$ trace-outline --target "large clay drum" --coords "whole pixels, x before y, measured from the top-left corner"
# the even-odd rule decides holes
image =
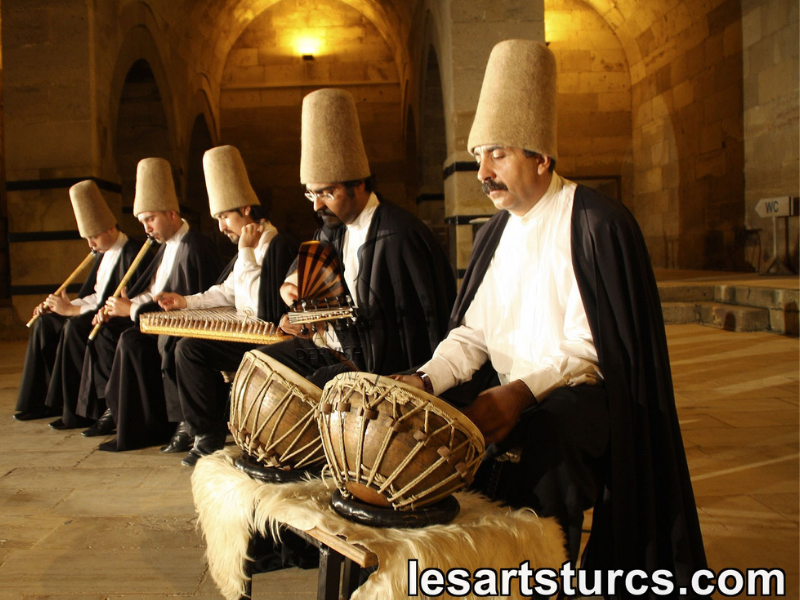
[[[402,511],[416,510],[438,502],[471,483],[485,452],[484,439],[477,427],[459,411],[443,401],[418,389],[389,378],[365,373],[350,372],[339,375],[326,385],[317,412],[317,418],[329,468],[338,488],[345,497],[354,497],[370,505]]]
[[[304,378],[284,365],[259,351],[255,350],[246,352],[236,373],[232,386],[229,428],[237,445],[252,459],[264,466],[282,470],[312,469],[324,464],[325,458],[315,418],[315,409],[320,400],[322,391]]]

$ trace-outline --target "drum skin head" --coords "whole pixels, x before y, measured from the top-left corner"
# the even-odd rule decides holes
[[[460,512],[460,505],[455,497],[451,495],[433,504],[418,509],[401,511],[372,505],[361,501],[356,498],[345,498],[339,490],[335,490],[331,498],[331,505],[335,512],[344,518],[357,523],[373,527],[410,528],[419,528],[435,525],[450,523]]]

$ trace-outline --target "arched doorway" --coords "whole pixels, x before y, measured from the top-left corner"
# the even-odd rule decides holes
[[[130,235],[141,235],[141,227],[132,215],[132,210],[135,193],[135,180],[137,164],[142,159],[148,157],[159,157],[170,160],[171,156],[170,134],[161,94],[150,66],[146,60],[140,59],[133,63],[125,78],[120,98],[114,143],[114,151],[121,184],[122,216],[121,229]],[[181,191],[176,185],[177,196],[181,198]]]

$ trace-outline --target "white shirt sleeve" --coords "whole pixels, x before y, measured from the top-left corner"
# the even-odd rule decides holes
[[[463,325],[451,330],[447,337],[438,345],[431,360],[419,369],[429,376],[433,387],[434,394],[439,394],[455,386],[470,380],[472,376],[489,358],[488,351],[482,331]]]
[[[92,311],[96,306],[98,301],[96,292],[81,298],[77,298],[71,301],[71,305],[80,307],[80,314]]]
[[[235,302],[235,273],[232,271],[224,281],[220,284],[213,286],[204,292],[185,297],[188,309],[200,309],[224,306],[234,306]]]
[[[259,303],[259,295],[261,272],[261,265],[257,260],[254,248],[246,247],[239,250],[239,254],[238,259],[234,265],[233,274],[236,280],[237,299],[236,306],[237,310],[244,311],[248,309],[255,315],[258,311]],[[261,257],[263,263],[264,254]]]

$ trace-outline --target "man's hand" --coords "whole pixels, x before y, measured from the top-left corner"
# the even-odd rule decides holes
[[[479,394],[474,402],[462,411],[480,430],[483,434],[487,445],[502,441],[511,431],[517,423],[524,409],[536,403],[535,398],[525,383],[520,380],[516,380],[508,384],[490,388]]]
[[[406,384],[424,391],[425,389],[424,383],[422,379],[417,375],[413,374],[414,375],[391,375],[390,378],[395,380]]]
[[[179,294],[170,292],[163,292],[156,295],[154,299],[164,311],[168,311],[186,308],[187,306],[187,302],[185,297]]]
[[[48,312],[48,309],[45,303],[46,302],[43,302],[34,307],[33,312],[33,316],[40,316]]]
[[[291,306],[297,300],[299,296],[299,290],[296,284],[286,282],[281,285],[280,289],[280,293],[281,297],[287,306]]]
[[[256,247],[261,236],[262,230],[260,224],[255,223],[251,223],[243,226],[238,243],[238,248],[241,249],[247,247],[254,248]]]
[[[105,306],[107,315],[111,317],[130,317],[131,307],[131,302],[128,298],[124,288],[121,295],[119,298],[111,297],[107,298]]]
[[[92,325],[95,326],[101,323],[107,322],[110,318],[106,311],[105,307],[103,307],[95,314],[92,320]]]
[[[50,294],[44,303],[48,310],[53,312],[62,316],[74,316],[80,314],[80,307],[72,305],[65,291],[62,290],[61,295]]]

